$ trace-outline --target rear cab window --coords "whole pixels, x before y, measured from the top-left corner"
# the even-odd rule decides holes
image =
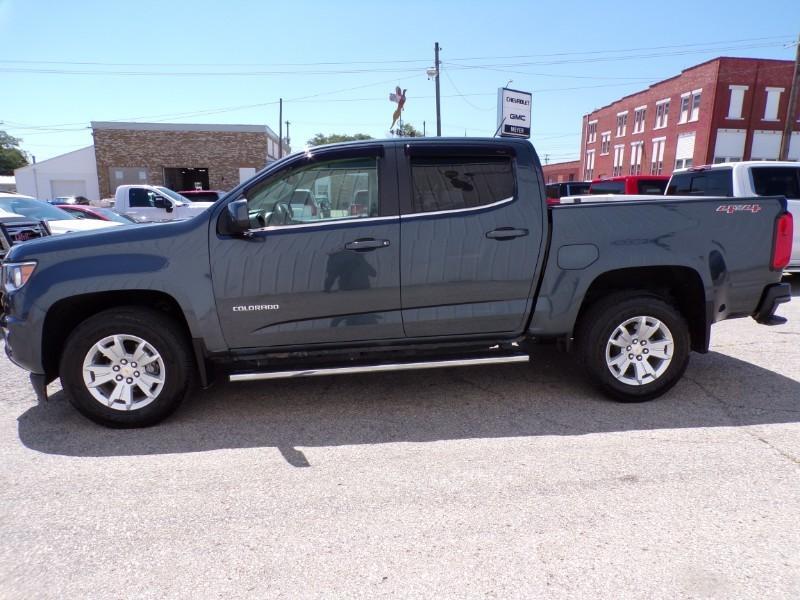
[[[564,195],[572,196],[579,195],[585,195],[589,194],[590,188],[590,183],[566,183],[567,191]]]
[[[637,183],[637,193],[645,195],[663,195],[667,186],[668,180],[639,180]]]
[[[625,194],[625,185],[623,181],[599,181],[601,182],[592,183],[590,189],[590,194],[596,195],[597,194]]]
[[[732,168],[680,172],[672,175],[665,195],[712,196],[733,197]]]
[[[753,185],[756,194],[760,196],[784,196],[788,199],[800,199],[800,167],[757,167],[753,166],[751,170]]]
[[[513,199],[515,192],[515,181],[512,162],[509,157],[428,157],[412,158],[411,163],[412,184],[413,188],[412,213],[422,213],[468,209],[475,208]]]

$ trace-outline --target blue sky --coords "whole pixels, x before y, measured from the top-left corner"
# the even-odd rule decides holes
[[[505,3],[464,0],[387,2],[319,1],[159,0],[0,0],[1,77],[0,128],[23,139],[22,147],[40,160],[90,144],[89,120],[109,120],[266,124],[278,131],[278,98],[284,97],[284,120],[289,120],[293,148],[301,147],[315,132],[387,135],[394,106],[387,99],[396,84],[408,89],[404,120],[435,133],[434,85],[424,73],[433,62],[433,45],[437,40],[441,45],[443,135],[492,135],[496,126],[496,89],[513,79],[512,88],[533,91],[533,141],[540,155],[554,161],[577,159],[582,114],[692,65],[720,55],[791,59],[795,51],[787,43],[798,35],[798,0],[746,1],[673,3],[629,3],[571,0]]]

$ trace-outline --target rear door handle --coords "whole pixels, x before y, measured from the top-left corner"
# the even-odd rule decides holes
[[[380,240],[372,238],[361,238],[363,239],[358,239],[345,244],[345,248],[349,250],[362,251],[369,251],[390,246],[390,241],[384,239]]]
[[[528,235],[528,229],[519,229],[508,227],[502,227],[486,233],[486,237],[490,239],[503,240],[508,240]]]

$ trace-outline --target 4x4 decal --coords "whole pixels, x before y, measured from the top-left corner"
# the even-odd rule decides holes
[[[737,212],[749,212],[754,214],[760,212],[762,208],[760,204],[725,204],[717,207],[716,212],[719,212],[729,214],[733,214]]]

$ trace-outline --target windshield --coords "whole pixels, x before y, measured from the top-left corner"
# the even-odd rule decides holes
[[[202,192],[193,192],[187,196],[185,196],[189,201],[194,202],[215,202],[221,195],[214,191],[204,191]]]
[[[12,213],[38,220],[66,220],[75,218],[71,214],[44,201],[34,199],[7,197],[0,197],[0,209]]]
[[[94,207],[92,210],[96,213],[104,217],[109,220],[125,224],[130,224],[135,221],[129,218],[119,214],[108,208]]]
[[[188,203],[190,200],[174,191],[168,188],[161,186],[155,186],[155,190],[156,189],[163,194],[178,202]]]

